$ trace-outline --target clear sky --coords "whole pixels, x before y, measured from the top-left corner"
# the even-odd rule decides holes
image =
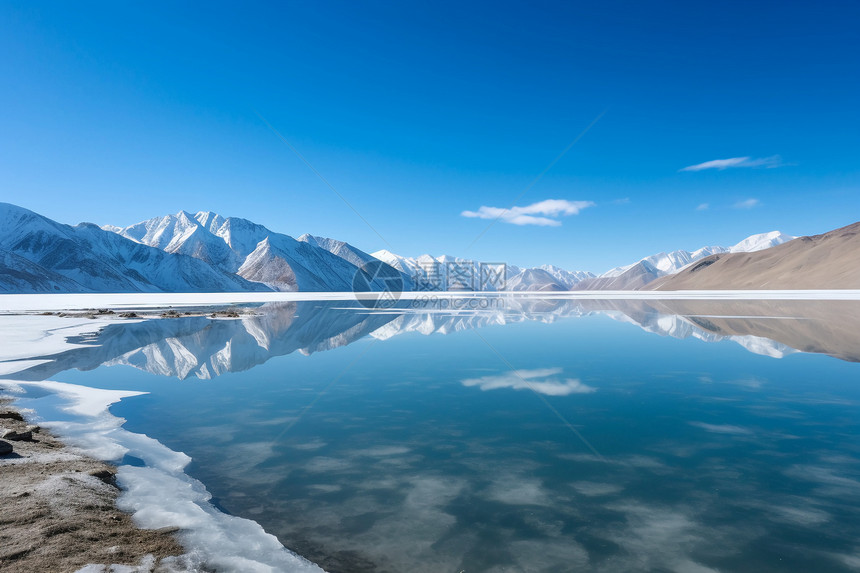
[[[860,2],[329,2],[0,2],[0,200],[18,204],[60,221],[124,225],[184,209],[245,217],[295,237],[306,232],[346,240],[369,252],[385,247],[404,255],[448,254],[531,266],[546,263],[598,272],[662,250],[732,244],[750,234],[778,229],[789,234],[812,234],[860,221]],[[270,123],[361,214],[360,218],[265,123]],[[501,212],[501,218],[474,241]]]

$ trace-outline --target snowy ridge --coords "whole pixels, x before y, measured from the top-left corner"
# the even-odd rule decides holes
[[[123,237],[169,252],[191,256],[247,280],[277,291],[347,291],[352,289],[352,281],[362,264],[374,259],[369,255],[345,242],[303,234],[299,240],[284,234],[274,232],[263,226],[241,218],[224,217],[209,211],[201,211],[193,215],[183,210],[173,215],[153,218],[117,231]],[[379,282],[373,282],[373,287],[378,290],[383,287]]]
[[[776,231],[753,235],[748,237],[731,247],[707,246],[694,251],[677,250],[669,253],[663,252],[646,257],[637,262],[646,261],[664,274],[674,274],[693,262],[710,255],[731,252],[752,252],[773,247],[796,238]],[[600,277],[618,277],[637,263],[628,265],[614,268],[598,276]]]
[[[659,272],[665,274],[671,274],[677,272],[689,264],[710,255],[729,251],[729,249],[724,247],[704,247],[692,252],[682,250],[678,250],[668,253],[664,252],[658,253],[642,259],[636,263],[615,268],[600,275],[601,278],[613,278],[621,275],[633,267],[638,263],[645,262],[652,266]]]
[[[712,255],[733,252],[751,252],[776,246],[794,238],[777,231],[753,235],[731,247],[711,246],[703,247],[694,251],[678,250],[667,253],[663,252],[651,255],[631,264],[611,269],[595,278],[582,281],[572,288],[594,290],[615,290],[638,289],[659,278],[677,273],[699,260]]]
[[[30,211],[10,204],[0,203],[0,248],[5,254],[3,264],[8,266],[6,272],[16,280],[0,280],[0,286],[15,288],[14,292],[46,292],[46,289],[63,292],[212,292],[269,290],[262,286],[250,283],[239,277],[214,268],[200,260],[180,254],[170,254],[158,249],[137,243],[88,223],[72,226],[60,224]]]
[[[782,233],[778,231],[771,231],[771,232],[754,235],[748,237],[730,248],[729,252],[733,253],[742,252],[754,252],[770,248],[797,238]]]
[[[572,288],[576,284],[586,279],[595,277],[595,275],[588,271],[571,271],[563,269],[554,265],[545,264],[537,268],[547,272],[555,278],[557,282],[568,289]]]

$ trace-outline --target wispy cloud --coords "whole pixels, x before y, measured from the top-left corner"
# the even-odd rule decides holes
[[[750,199],[743,200],[736,203],[732,206],[736,209],[751,209],[762,204],[759,199],[753,198],[748,198]]]
[[[572,201],[557,199],[549,199],[521,207],[514,206],[508,209],[496,207],[482,206],[476,211],[464,211],[460,214],[465,217],[487,219],[497,219],[503,222],[518,225],[557,226],[561,226],[561,221],[557,219],[563,216],[576,215],[585,208],[594,206],[595,202],[587,201]]]
[[[759,158],[753,158],[748,156],[713,160],[685,167],[680,170],[694,172],[711,169],[723,170],[730,168],[751,168],[755,167],[774,168],[784,165],[782,158],[778,155],[774,155],[769,157]]]
[[[703,211],[708,210],[710,206],[709,203],[701,203],[696,207],[696,211]]]
[[[562,368],[543,368],[545,369],[526,370],[463,380],[462,385],[469,387],[476,386],[485,391],[506,388],[517,390],[530,389],[538,393],[551,396],[561,396],[594,392],[596,389],[584,384],[579,379],[570,379],[560,380],[554,377],[562,372]]]

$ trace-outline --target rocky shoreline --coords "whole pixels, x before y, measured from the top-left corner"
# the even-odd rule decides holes
[[[86,566],[88,572],[113,570],[110,565],[124,565],[136,571],[176,570],[181,558],[166,559],[172,556],[181,556],[185,551],[175,537],[175,528],[160,530],[142,530],[135,525],[130,515],[117,509],[116,500],[120,492],[115,482],[115,467],[89,457],[66,445],[45,429],[27,424],[26,418],[5,399],[0,399],[0,540],[0,572],[62,573],[77,571]]]

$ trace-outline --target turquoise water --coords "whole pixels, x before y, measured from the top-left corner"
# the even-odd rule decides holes
[[[100,387],[150,392],[112,406],[129,431],[144,433],[193,458],[187,472],[204,483],[226,512],[256,520],[291,549],[334,572],[671,571],[853,571],[860,565],[860,454],[858,413],[860,365],[821,354],[792,353],[790,348],[774,343],[779,358],[753,353],[729,338],[713,341],[688,318],[655,335],[653,320],[586,311],[570,303],[455,315],[442,309],[426,315],[409,308],[377,314],[341,303],[303,303],[266,310],[253,322],[192,318],[149,321],[159,325],[111,325],[89,347],[71,352],[27,376]]]

